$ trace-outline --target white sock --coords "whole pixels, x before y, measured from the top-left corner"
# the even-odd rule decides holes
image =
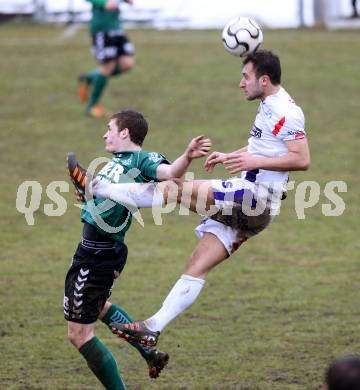
[[[195,301],[199,294],[205,283],[205,280],[183,274],[173,287],[164,301],[160,310],[154,315],[145,321],[148,328],[153,331],[162,331],[167,325],[170,322]]]
[[[121,204],[135,206],[138,208],[150,208],[154,206],[160,206],[164,205],[164,199],[162,194],[154,183],[128,183],[114,184],[99,180],[92,189],[93,195],[100,198],[109,198]]]

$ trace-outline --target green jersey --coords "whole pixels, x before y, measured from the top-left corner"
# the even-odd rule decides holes
[[[136,182],[144,182],[157,181],[156,171],[158,166],[163,163],[170,164],[168,160],[160,154],[155,152],[149,152],[142,150],[137,151],[125,151],[114,154],[112,160],[107,163],[100,171],[97,176],[98,179],[107,181],[113,183]],[[123,242],[125,234],[132,222],[132,214],[127,208],[120,204],[108,199],[100,199],[96,198],[86,202],[85,206],[81,214],[81,220],[90,224],[98,228],[102,234],[111,238],[117,242]]]
[[[99,32],[107,32],[117,30],[122,30],[122,22],[120,18],[120,9],[109,11],[105,9],[106,0],[85,0],[92,3],[92,17],[90,23],[90,30],[93,35]]]

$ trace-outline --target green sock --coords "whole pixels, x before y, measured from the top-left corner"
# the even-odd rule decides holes
[[[98,102],[106,86],[108,81],[108,77],[105,76],[99,72],[99,73],[95,75],[92,82],[93,86],[89,99],[87,107],[90,108]]]
[[[134,321],[131,317],[125,310],[118,306],[114,304],[112,304],[108,310],[105,315],[101,320],[104,323],[109,327],[110,327],[110,323],[114,322],[121,323],[129,323]],[[150,349],[147,348],[142,346],[139,342],[130,342],[131,345],[138,350],[144,359],[146,360],[148,354],[150,350]]]
[[[112,76],[116,76],[122,73],[122,71],[119,65],[117,64],[114,69],[111,75]]]
[[[87,362],[88,366],[95,375],[107,390],[124,390],[126,389],[121,377],[115,360],[112,354],[102,342],[95,336],[84,344],[78,351],[83,355]]]
[[[83,76],[89,84],[92,84],[97,76],[100,74],[101,74],[99,69],[97,68],[93,70],[83,75]]]

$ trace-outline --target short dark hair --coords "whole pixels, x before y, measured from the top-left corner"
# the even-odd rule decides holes
[[[268,50],[259,50],[245,57],[243,64],[244,65],[251,62],[253,65],[257,79],[266,74],[270,79],[273,85],[279,85],[281,82],[281,66],[279,57],[270,51]]]
[[[329,390],[356,390],[360,389],[360,360],[359,356],[355,355],[349,355],[336,359],[328,368],[325,376],[325,380]]]
[[[120,131],[125,128],[129,129],[130,140],[137,145],[142,146],[144,140],[147,134],[148,130],[148,124],[146,120],[143,115],[139,112],[132,110],[124,110],[119,112],[112,115],[111,120],[115,118],[118,131]]]

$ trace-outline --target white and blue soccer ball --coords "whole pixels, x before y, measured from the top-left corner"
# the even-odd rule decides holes
[[[259,25],[253,19],[246,17],[236,17],[226,24],[222,33],[222,38],[225,49],[230,53],[236,56],[244,57],[251,53],[256,51],[259,48],[263,41],[263,34]]]

